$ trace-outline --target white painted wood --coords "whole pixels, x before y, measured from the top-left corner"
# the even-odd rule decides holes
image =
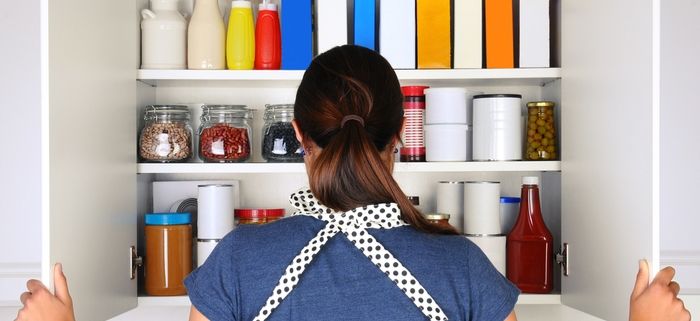
[[[700,130],[696,120],[700,118],[700,110],[695,100],[700,88],[697,81],[697,76],[700,72],[700,64],[697,59],[700,54],[700,42],[688,40],[695,39],[700,32],[700,22],[696,19],[700,13],[700,3],[692,0],[678,0],[674,1],[661,1],[661,124],[661,242],[662,264],[674,264],[678,270],[677,277],[681,285],[682,293],[693,294],[700,294],[700,233],[696,232],[700,224],[700,212],[696,206],[698,190],[697,183],[700,179],[700,170],[696,169],[700,161],[700,149],[696,148]]]
[[[653,251],[653,236],[658,227],[653,225],[653,211],[652,102],[652,2],[590,0],[586,1],[563,1],[562,6],[562,118],[562,240],[570,244],[570,277],[562,277],[562,302],[566,305],[608,320],[627,320],[629,294],[634,282],[639,259],[647,258],[653,266],[658,266],[659,253]]]
[[[134,72],[137,68],[138,36],[137,3],[133,1],[111,1],[67,0],[59,2],[48,2],[48,113],[49,147],[47,180],[41,184],[48,184],[48,216],[44,222],[48,227],[48,256],[43,258],[43,274],[47,280],[54,262],[62,262],[70,284],[71,293],[76,304],[76,318],[82,320],[104,320],[136,306],[136,281],[129,280],[128,261],[129,246],[136,243],[136,177],[135,173],[136,145],[136,121],[132,112],[126,112],[136,104],[136,84]]]

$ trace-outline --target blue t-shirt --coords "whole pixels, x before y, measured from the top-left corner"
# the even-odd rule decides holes
[[[283,274],[285,269],[304,246],[325,226],[326,222],[307,216],[295,216],[264,225],[239,227],[224,238],[201,267],[192,272],[185,281],[192,304],[211,321],[247,321],[255,318]],[[517,300],[519,290],[498,272],[478,247],[462,236],[437,235],[420,232],[409,226],[388,229],[366,229],[408,269],[432,296],[450,320],[502,321],[511,313]],[[305,270],[297,286],[267,320],[426,320],[426,318],[408,297],[340,232],[328,242]]]

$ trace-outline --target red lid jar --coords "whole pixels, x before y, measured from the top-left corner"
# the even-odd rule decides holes
[[[234,213],[237,225],[258,224],[263,224],[269,222],[275,221],[279,219],[284,217],[286,210],[277,208],[278,209],[236,209]]]

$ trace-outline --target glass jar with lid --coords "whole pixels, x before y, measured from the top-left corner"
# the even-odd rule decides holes
[[[557,132],[555,127],[554,110],[555,103],[550,101],[538,101],[527,103],[528,113],[528,119],[526,132],[527,136],[526,151],[524,156],[526,160],[554,160],[558,158],[557,145]]]
[[[193,153],[192,136],[192,128],[190,124],[190,112],[187,106],[181,105],[150,105],[145,108],[143,118],[145,122],[144,126],[141,131],[139,141],[139,155],[142,160],[148,162],[184,162],[190,159]]]
[[[262,157],[269,162],[303,162],[303,150],[297,139],[291,122],[294,114],[294,105],[290,104],[282,104],[278,105],[265,105],[264,122],[262,144]]]
[[[251,153],[251,129],[250,122],[252,119],[252,111],[243,105],[202,105],[201,125],[199,129],[199,156],[205,162],[243,162],[249,160]]]

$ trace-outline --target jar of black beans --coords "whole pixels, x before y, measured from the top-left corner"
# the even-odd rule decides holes
[[[293,118],[294,110],[294,105],[288,104],[283,105],[266,105],[265,109],[264,118],[265,123],[263,128],[262,157],[269,162],[303,162],[303,150],[297,139],[291,122]]]

